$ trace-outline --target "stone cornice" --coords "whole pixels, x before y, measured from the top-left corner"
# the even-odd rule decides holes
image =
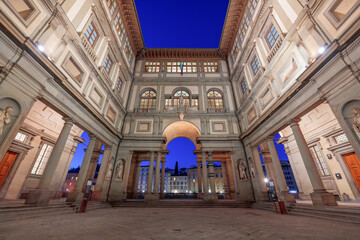
[[[218,49],[197,49],[177,48],[150,48],[146,50],[145,54],[139,59],[172,59],[176,60],[189,59],[195,59],[197,60],[202,59],[221,60],[222,58],[219,54],[217,50]]]

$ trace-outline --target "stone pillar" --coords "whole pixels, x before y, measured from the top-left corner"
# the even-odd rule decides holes
[[[201,169],[200,161],[197,161],[198,178],[198,199],[202,199],[203,186],[202,185]]]
[[[279,199],[280,199],[288,203],[296,203],[295,200],[294,196],[288,192],[288,190],[285,178],[283,172],[281,164],[273,141],[273,137],[270,137],[266,139],[269,148],[271,157],[279,187],[280,191],[278,194]]]
[[[337,203],[333,194],[326,191],[312,156],[308,146],[299,126],[298,122],[301,120],[296,119],[291,122],[290,126],[293,132],[294,136],[296,142],[303,160],[306,169],[312,185],[314,192],[310,194],[314,206],[337,206]]]
[[[151,151],[150,154],[150,159],[148,175],[147,184],[147,190],[145,195],[144,198],[145,201],[150,200],[152,200],[152,192],[153,180],[153,176],[154,162],[155,152]]]
[[[228,179],[226,171],[226,164],[225,162],[221,162],[221,164],[223,179],[224,189],[225,199],[230,199],[230,195],[228,183]]]
[[[98,162],[99,162],[99,156],[104,152],[100,150],[95,150],[97,151],[93,151],[93,153],[91,157],[90,163],[86,177],[86,179],[92,179],[93,181],[95,174],[96,170]],[[83,190],[86,186],[86,183],[85,181],[83,188]]]
[[[256,171],[256,177],[259,185],[260,195],[261,196],[257,196],[257,199],[263,201],[264,201],[268,200],[266,183],[265,182],[265,178],[258,149],[258,146],[254,146],[256,147],[251,147],[251,150],[253,159],[253,163],[255,167]]]
[[[132,198],[134,199],[138,198],[138,192],[139,182],[141,166],[141,161],[137,161],[136,163],[134,179],[133,185],[132,196],[133,194]]]
[[[202,152],[202,169],[203,185],[203,199],[209,194],[208,187],[207,169],[206,153],[207,152]]]
[[[159,193],[160,177],[160,172],[161,156],[161,152],[157,152],[157,156],[155,172],[154,187],[154,191],[153,195],[159,197]]]
[[[162,163],[161,172],[161,176],[160,191],[160,199],[165,199],[165,192],[164,194],[165,186],[165,160],[163,160]]]
[[[226,162],[225,167],[226,165],[226,170],[228,178],[228,182],[230,198],[233,199],[237,198],[236,197],[235,180],[234,176],[233,171],[232,165],[231,158],[228,158],[228,154],[226,154]]]
[[[83,194],[82,190],[84,185],[87,180],[86,178],[92,155],[95,145],[96,141],[96,137],[94,135],[90,135],[90,141],[88,146],[78,175],[78,179],[76,182],[75,188],[74,188],[73,192],[70,193],[67,199],[67,202],[81,202],[83,198]]]
[[[261,154],[263,155],[263,159],[267,175],[268,180],[272,180],[275,186],[276,192],[279,193],[280,193],[280,189],[278,183],[275,172],[274,167],[268,146],[266,143],[262,143],[261,146]]]
[[[209,152],[208,155],[209,174],[209,178],[210,184],[211,194],[208,195],[208,199],[207,200],[213,201],[217,201],[218,199],[217,192],[216,194],[215,181],[215,176],[213,163],[212,152]]]
[[[67,141],[72,127],[74,123],[71,118],[63,118],[65,122],[56,143],[50,156],[38,186],[35,190],[30,192],[27,197],[25,203],[28,204],[47,205],[50,199],[57,189],[51,189],[51,183],[55,174],[55,172]]]
[[[111,150],[112,150],[111,146],[107,145],[105,145],[102,160],[98,174],[96,183],[95,188],[95,190],[92,195],[92,199],[95,200],[99,200],[100,198],[101,192],[104,184],[106,172],[107,171],[111,155]]]

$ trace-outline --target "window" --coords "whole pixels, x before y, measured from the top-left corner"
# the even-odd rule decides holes
[[[211,108],[216,109],[220,109],[224,108],[223,102],[223,98],[221,93],[215,90],[211,90],[213,91],[209,91],[207,95],[208,99],[208,107]]]
[[[123,22],[120,15],[120,12],[118,11],[115,17],[114,22],[115,27],[118,35],[119,35],[120,39],[121,42],[125,34],[125,30]]]
[[[241,87],[241,89],[243,94],[247,91],[248,87],[247,89],[247,84],[245,79],[244,77],[240,83]]]
[[[145,62],[145,72],[160,72],[160,62]]]
[[[256,55],[254,56],[256,57],[254,57],[252,62],[251,65],[252,70],[254,75],[256,75],[258,71],[260,68],[260,64]]]
[[[47,144],[43,144],[43,145],[38,156],[31,172],[31,174],[42,175],[46,166],[48,160],[51,154],[53,147]]]
[[[175,73],[179,73],[181,72],[180,63],[181,63],[182,68],[184,73],[188,73],[197,72],[197,64],[196,62],[167,62],[167,72]]]
[[[125,44],[124,42],[125,49],[124,47],[125,54],[127,57],[129,62],[130,62],[132,55],[132,51],[127,35],[125,38]]]
[[[111,15],[113,15],[115,11],[117,8],[117,4],[115,0],[107,0],[107,4]]]
[[[266,35],[266,42],[267,42],[270,49],[272,49],[272,48],[274,45],[279,36],[279,35],[274,25],[272,24],[269,29]]]
[[[151,90],[147,90],[141,95],[140,104],[140,109],[141,109],[145,112],[149,111],[147,110],[155,108],[156,99],[156,95],[155,91]]]
[[[326,164],[321,154],[319,146],[315,145],[316,146],[310,147],[310,150],[314,159],[315,162],[322,177],[323,176],[328,175],[330,174]]]
[[[245,11],[241,22],[241,24],[239,30],[239,35],[241,42],[243,42],[248,28],[250,23],[248,16],[246,12]]]
[[[26,135],[22,133],[18,132],[15,138],[15,140],[22,141],[20,142],[25,142],[27,138],[27,135]]]
[[[115,88],[118,93],[122,92],[121,91],[121,90],[123,83],[122,79],[119,77],[118,78]]]
[[[344,134],[346,133],[343,134],[336,136],[335,137],[336,144],[337,143],[347,142],[348,140],[347,136]]]
[[[183,105],[186,106],[190,106],[190,96],[188,92],[184,90],[180,90],[176,92],[175,91],[174,98],[174,106],[179,106],[180,104],[180,97],[184,98],[183,99]]]
[[[85,35],[87,39],[91,46],[92,47],[94,46],[99,36],[97,32],[95,27],[94,26],[93,22],[90,22],[89,26],[88,27],[85,32]]]
[[[335,18],[339,21],[341,21],[347,14],[351,9],[357,2],[357,0],[337,0],[337,1],[333,6],[331,10],[331,12]]]
[[[194,107],[198,108],[198,98],[196,97],[195,99],[194,96],[191,100],[191,106]]]
[[[258,0],[249,0],[247,6],[247,7],[249,11],[251,16],[253,15],[257,4]]]
[[[103,66],[106,72],[109,74],[112,66],[112,61],[110,57],[108,56],[110,55],[107,55],[104,62]]]
[[[204,64],[203,71],[206,72],[219,72],[218,65],[218,63],[216,62],[204,62]]]

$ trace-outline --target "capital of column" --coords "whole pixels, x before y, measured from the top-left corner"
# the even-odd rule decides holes
[[[104,151],[111,150],[111,147],[113,146],[105,144],[104,147]]]
[[[302,120],[300,118],[296,118],[291,120],[290,120],[288,124],[291,126],[289,127],[299,126],[299,122]]]
[[[68,117],[63,117],[62,119],[66,122],[63,124],[69,124],[73,125],[75,122],[72,118]]]
[[[97,138],[95,134],[89,134],[90,140],[91,141],[92,140],[96,140]]]

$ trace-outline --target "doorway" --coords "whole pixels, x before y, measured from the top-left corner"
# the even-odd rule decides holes
[[[3,159],[0,164],[0,188],[1,188],[5,181],[16,159],[19,154],[11,151],[8,151],[5,155]]]
[[[353,177],[359,191],[360,191],[360,162],[357,156],[353,151],[352,153],[350,153],[342,155],[342,156],[346,163]]]

